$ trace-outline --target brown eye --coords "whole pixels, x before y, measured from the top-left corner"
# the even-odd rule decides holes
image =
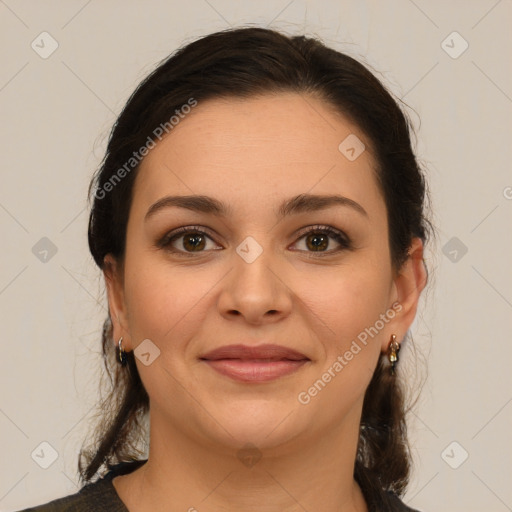
[[[199,251],[204,248],[206,244],[204,235],[197,233],[193,234],[189,234],[180,236],[179,238],[183,237],[183,246],[186,250],[195,251]]]
[[[329,244],[329,236],[322,233],[314,233],[306,235],[306,243],[307,247],[314,251],[318,251],[320,250],[327,249]]]
[[[171,252],[188,256],[192,253],[203,253],[207,248],[207,242],[209,241],[213,242],[212,238],[202,230],[189,227],[184,227],[167,234],[163,239],[158,242],[158,246]]]
[[[306,252],[314,252],[319,253],[319,255],[334,253],[344,249],[350,249],[351,247],[350,239],[341,232],[328,226],[323,227],[321,226],[316,226],[309,229],[298,239],[305,239]],[[340,247],[329,250],[327,250],[331,244],[330,239],[334,239]]]

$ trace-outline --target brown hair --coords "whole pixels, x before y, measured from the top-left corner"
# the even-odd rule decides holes
[[[94,196],[89,222],[89,247],[95,261],[102,270],[105,255],[111,253],[122,264],[124,256],[126,229],[137,166],[109,187],[114,176],[148,140],[159,126],[168,121],[174,113],[193,98],[199,102],[212,98],[245,98],[260,94],[286,92],[314,94],[357,125],[368,137],[378,166],[376,177],[387,206],[391,263],[397,272],[406,260],[413,236],[426,241],[432,227],[425,214],[427,194],[425,181],[411,146],[408,120],[388,91],[366,67],[351,57],[326,46],[317,39],[304,36],[288,36],[270,29],[247,27],[213,33],[182,47],[158,66],[137,88],[128,101],[111,132],[105,156],[91,183],[90,190]],[[399,376],[390,376],[385,357],[381,357],[365,395],[354,475],[370,504],[387,490],[402,495],[408,482],[411,461],[407,438],[403,393]],[[111,321],[108,317],[104,325],[102,344],[105,367],[111,381],[111,392],[99,408],[100,421],[90,450],[81,449],[78,465],[81,481],[89,482],[102,466],[137,459],[137,443],[141,441],[143,421],[149,409],[149,399],[138,373],[133,352],[127,353],[128,364],[124,368],[116,363]]]

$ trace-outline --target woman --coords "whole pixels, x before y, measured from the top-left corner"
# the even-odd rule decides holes
[[[76,494],[29,510],[185,511],[412,511],[400,500],[408,483],[410,463],[398,352],[415,317],[418,301],[428,279],[422,253],[432,227],[425,215],[426,185],[412,150],[406,118],[380,82],[363,65],[309,37],[291,37],[263,28],[241,28],[210,34],[178,50],[141,83],[128,102],[113,128],[104,160],[90,187],[94,196],[89,225],[89,249],[105,277],[110,311],[102,335],[106,369],[113,374],[113,393],[101,407],[103,418],[90,448],[81,450],[79,467],[83,488]],[[149,420],[149,451],[145,459],[141,448],[145,419]],[[91,480],[103,468],[109,472],[95,482]]]

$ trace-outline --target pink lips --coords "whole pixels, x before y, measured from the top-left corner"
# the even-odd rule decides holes
[[[304,354],[282,346],[267,344],[253,347],[244,345],[232,345],[221,347],[209,352],[201,357],[209,366],[218,372],[239,381],[250,382],[266,382],[295,372],[309,360]]]

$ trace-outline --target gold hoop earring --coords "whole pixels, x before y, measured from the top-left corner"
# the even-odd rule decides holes
[[[122,366],[126,366],[127,362],[126,352],[123,350],[122,346],[122,342],[123,338],[121,337],[118,342],[118,344],[116,348],[117,356],[116,358],[119,363]]]
[[[388,349],[388,358],[391,365],[390,374],[395,376],[395,367],[399,360],[398,353],[400,349],[400,344],[396,340],[396,335],[392,334],[390,342]]]

